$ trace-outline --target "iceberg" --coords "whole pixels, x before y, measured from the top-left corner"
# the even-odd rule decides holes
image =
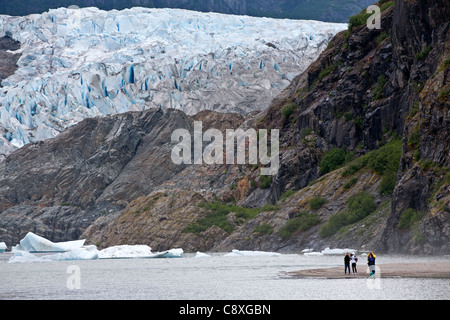
[[[311,250],[304,250],[302,251],[305,256],[313,256],[332,255],[343,255],[347,253],[348,252],[352,253],[358,251],[354,249],[344,248],[345,249],[337,248],[331,249],[328,247],[326,248],[319,252],[314,252]]]
[[[281,254],[279,253],[274,252],[258,251],[244,251],[233,249],[231,253],[224,254],[226,255],[224,256],[231,257],[251,256],[281,256]]]
[[[15,250],[13,255],[8,261],[8,263],[15,263],[38,262],[58,261],[77,260],[93,260],[98,259],[98,251],[95,245],[90,245],[88,246],[84,246],[79,248],[75,248],[63,253],[58,253],[51,255],[39,256],[39,257],[27,251],[19,250]]]
[[[147,257],[153,255],[150,247],[146,245],[122,245],[118,246],[114,246],[103,249],[99,251],[99,258],[102,259],[125,258],[132,258]]]
[[[99,259],[121,259],[144,258],[177,258],[183,256],[183,249],[173,249],[165,251],[159,252],[154,253],[149,246],[145,245],[121,245],[109,247],[99,251]]]
[[[47,12],[20,17],[0,15],[0,37],[7,35],[22,44],[16,72],[2,81],[0,89],[0,160],[12,151],[29,143],[51,138],[83,119],[151,108],[175,108],[192,115],[204,110],[245,113],[266,108],[272,99],[315,60],[336,33],[347,29],[347,24],[326,23],[318,21],[262,18],[190,11],[179,9],[159,9],[139,8],[105,11],[93,7],[74,10],[66,8],[52,9]]]
[[[6,242],[0,242],[0,253],[5,252],[7,248],[7,247],[5,243]]]
[[[49,240],[35,234],[31,232],[28,232],[25,237],[21,240],[19,244],[13,247],[12,246],[12,251],[17,251],[40,252],[63,252],[77,248],[81,248],[84,244],[86,240],[79,240],[63,242],[59,242],[55,243]]]
[[[328,247],[321,251],[324,255],[340,255],[345,254],[348,252],[353,253],[351,252],[355,252],[358,250],[346,248],[342,249],[339,248],[331,249]]]
[[[208,255],[208,254],[197,251],[195,255],[195,258],[210,258],[211,256],[212,255]]]

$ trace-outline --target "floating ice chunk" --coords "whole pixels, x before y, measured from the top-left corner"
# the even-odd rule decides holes
[[[85,240],[79,240],[63,242],[59,242],[55,243],[49,240],[35,234],[30,231],[20,242],[20,243],[12,248],[12,251],[21,250],[19,251],[40,252],[62,252],[82,247],[84,244]]]
[[[146,245],[121,245],[109,247],[99,251],[99,259],[124,258],[129,258],[148,257],[153,254],[150,247]]]
[[[328,247],[321,251],[322,254],[327,255],[339,255],[344,254],[348,252],[355,252],[358,250],[346,248],[344,249],[337,248],[333,249],[331,249]]]
[[[321,256],[324,254],[321,252],[305,252],[304,255],[307,256]]]
[[[5,252],[7,248],[7,247],[5,243],[6,242],[0,242],[0,253]]]
[[[179,248],[174,248],[174,249],[167,250],[169,251],[162,257],[169,258],[180,258],[182,257],[184,252],[183,249]]]
[[[9,258],[8,263],[17,263],[36,262],[43,262],[41,261],[43,260],[27,251],[18,250],[14,250],[14,255]]]
[[[152,252],[150,247],[146,245],[121,245],[109,247],[99,251],[99,259],[120,259],[143,258],[173,258],[182,257],[183,253],[183,249],[173,249],[156,253]]]
[[[231,256],[229,257],[240,256],[279,256],[282,254],[274,252],[256,251],[244,251],[233,249],[231,253],[226,254],[225,256]]]
[[[196,258],[207,258],[211,257],[210,255],[197,251],[195,257]]]
[[[44,256],[40,259],[53,261],[74,260],[95,260],[99,258],[97,247],[94,245],[84,246],[79,248],[75,248],[63,253],[59,253],[52,255]]]
[[[14,250],[14,254],[8,261],[8,263],[21,263],[42,262],[55,261],[78,260],[93,260],[98,259],[98,251],[95,245],[90,245],[82,247],[78,248],[75,248],[63,253],[58,253],[51,255],[47,255],[39,257],[27,251],[19,250]]]
[[[300,252],[305,253],[312,252],[313,250],[314,249],[306,248],[308,249],[304,249]]]

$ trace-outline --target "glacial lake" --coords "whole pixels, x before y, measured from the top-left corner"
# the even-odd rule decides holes
[[[185,253],[182,258],[132,259],[109,259],[20,263],[8,263],[11,252],[0,253],[0,299],[5,300],[140,300],[325,300],[448,300],[450,296],[450,279],[383,278],[381,274],[376,281],[364,278],[352,279],[300,279],[288,276],[286,272],[305,269],[333,267],[341,267],[344,274],[343,256],[339,255],[307,256],[300,254],[241,256],[229,256],[225,253],[211,253],[209,257],[197,257],[193,254]],[[386,256],[379,254],[377,258],[377,264],[389,263],[450,261],[450,256],[437,257],[417,256]],[[360,255],[359,272],[366,272],[365,256]]]

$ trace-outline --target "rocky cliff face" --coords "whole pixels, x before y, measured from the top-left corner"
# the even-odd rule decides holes
[[[320,250],[328,246],[407,253],[448,254],[450,230],[449,123],[448,78],[450,64],[449,27],[450,5],[445,1],[398,1],[379,3],[383,10],[380,30],[367,28],[362,16],[351,19],[351,29],[338,34],[318,59],[272,102],[268,109],[245,116],[206,111],[190,117],[177,110],[153,110],[85,120],[54,139],[27,146],[15,152],[0,164],[0,228],[7,244],[14,244],[29,230],[55,241],[81,237],[100,247],[123,244],[148,244],[157,251],[179,246],[188,252],[239,249],[285,251],[297,251],[307,248]],[[261,176],[258,165],[174,165],[170,158],[172,143],[169,135],[177,128],[192,130],[194,121],[203,121],[204,129],[275,128],[280,130],[280,169],[274,177]]]

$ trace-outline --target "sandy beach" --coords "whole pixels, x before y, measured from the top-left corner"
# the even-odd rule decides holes
[[[400,278],[450,278],[450,262],[421,262],[417,263],[402,263],[382,264],[376,265],[376,272],[375,277],[386,278],[391,278],[395,277]],[[344,274],[344,266],[340,267],[302,270],[289,272],[287,274],[294,277],[301,278],[321,278],[330,279],[353,278],[367,278],[369,275],[369,271],[367,265],[361,264],[357,266],[358,274]]]

